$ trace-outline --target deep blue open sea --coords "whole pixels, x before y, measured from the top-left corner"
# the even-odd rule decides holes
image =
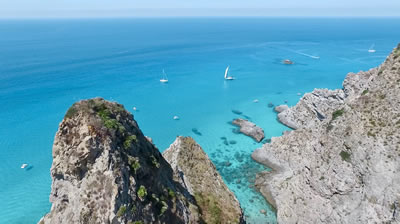
[[[295,105],[303,93],[311,91],[315,88],[341,88],[341,83],[348,72],[357,72],[379,65],[400,40],[400,19],[362,19],[236,18],[196,18],[168,19],[158,19],[58,20],[0,20],[0,223],[35,223],[50,209],[49,196],[51,188],[50,170],[52,159],[52,143],[59,124],[69,106],[79,100],[98,96],[122,103],[134,116],[145,135],[152,137],[160,151],[165,150],[174,140],[177,135],[192,136],[203,148],[214,162],[231,190],[236,194],[250,223],[274,223],[276,219],[274,213],[264,199],[253,188],[255,173],[267,169],[252,161],[250,157],[251,152],[262,145],[243,135],[236,134],[229,122],[236,117],[246,117],[264,129],[267,138],[280,135],[287,128],[277,122],[276,115],[268,103]],[[223,78],[225,68],[229,65],[236,80],[227,82]],[[170,80],[168,84],[159,83],[164,68]],[[283,58],[294,61],[294,65],[282,65]],[[368,49],[374,44],[377,52],[369,54]],[[31,165],[26,169],[20,169],[22,162]],[[234,114],[232,110],[241,111],[242,115]],[[266,215],[260,213],[261,209],[267,210]],[[174,115],[179,116],[180,120],[173,120]]]

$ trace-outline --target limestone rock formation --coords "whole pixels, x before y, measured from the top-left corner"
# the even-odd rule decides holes
[[[133,224],[156,223],[205,223],[220,223],[219,220],[227,220],[223,223],[240,223],[242,211],[233,193],[229,191],[216,171],[215,167],[197,144],[191,139],[192,156],[185,157],[186,162],[195,164],[209,174],[192,172],[194,171],[181,166],[189,174],[178,173],[189,178],[190,182],[180,182],[174,180],[177,175],[155,146],[151,143],[151,139],[143,135],[132,115],[124,109],[122,105],[106,101],[100,98],[79,101],[69,109],[60,125],[55,137],[53,148],[53,163],[51,168],[52,188],[50,199],[52,203],[51,211],[41,219],[39,223],[108,223],[113,224],[124,223]],[[180,157],[189,154],[180,154],[170,162],[181,161]],[[214,222],[213,216],[224,214],[224,217]],[[213,191],[208,192],[210,186],[214,186]],[[222,202],[219,197],[225,197]]]
[[[264,137],[264,132],[261,128],[257,126],[253,123],[247,120],[243,119],[236,119],[231,123],[240,127],[240,132],[250,137],[251,137],[258,142],[260,142]]]
[[[327,118],[328,114],[332,112],[332,108],[335,108],[339,105],[343,104],[345,96],[343,90],[334,90],[334,91],[326,89],[315,89],[312,93],[308,93],[303,96],[300,101],[297,105],[291,108],[285,110],[278,114],[278,119],[280,122],[293,129],[297,129],[303,127],[310,127],[314,125],[314,122],[319,122]]]
[[[275,112],[280,113],[290,108],[286,105],[280,105],[278,106],[277,106],[274,108]]]
[[[196,201],[201,211],[203,220],[207,223],[244,223],[242,210],[238,201],[232,192],[228,188],[223,181],[216,168],[207,155],[197,143],[191,137],[178,137],[175,141],[163,154],[164,158],[171,164],[175,174],[175,180],[179,182],[188,189],[189,193],[195,196]]]
[[[323,90],[317,89],[305,95],[297,105],[279,114],[280,118],[290,122],[296,130],[276,138],[272,138],[270,143],[255,151],[252,156],[255,160],[272,168],[272,172],[258,174],[256,184],[262,193],[277,209],[277,218],[279,223],[289,224],[296,223],[400,223],[400,69],[400,44],[380,67],[356,74],[349,73],[344,81],[342,90]]]
[[[157,149],[147,140],[138,127],[131,114],[124,109],[122,105],[98,98],[75,103],[68,111],[60,125],[54,141],[53,150],[53,161],[51,169],[52,187],[50,198],[52,205],[51,211],[39,223],[155,223],[200,223],[200,216],[194,198],[178,183],[173,180],[173,171]]]

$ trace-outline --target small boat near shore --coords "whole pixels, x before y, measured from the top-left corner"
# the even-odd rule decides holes
[[[283,64],[290,65],[294,64],[294,62],[288,59],[286,59],[282,61]]]
[[[21,165],[21,169],[24,169],[29,165],[25,163]]]

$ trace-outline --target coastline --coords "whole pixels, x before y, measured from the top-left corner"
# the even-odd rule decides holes
[[[316,86],[333,89],[340,87],[346,72],[364,70],[377,65],[388,53],[399,36],[399,23],[392,20],[370,22],[362,19],[353,22],[349,19],[344,22],[332,20],[332,28],[317,20],[261,19],[255,25],[248,19],[231,21],[227,19],[214,21],[206,26],[195,26],[192,21],[154,20],[138,21],[111,21],[103,24],[98,21],[33,21],[27,25],[22,22],[1,22],[0,27],[5,32],[0,37],[1,43],[7,43],[2,50],[1,87],[4,110],[0,111],[0,122],[4,128],[0,130],[0,156],[7,159],[0,165],[1,181],[0,220],[9,223],[32,223],[38,221],[42,215],[50,210],[49,196],[51,183],[49,172],[51,165],[51,147],[57,126],[68,106],[81,99],[102,96],[108,100],[121,102],[135,115],[145,134],[153,138],[154,142],[161,151],[169,146],[178,135],[191,136],[201,145],[216,165],[223,178],[229,180],[228,186],[246,206],[247,212],[255,215],[261,223],[266,216],[260,213],[260,209],[265,209],[269,215],[274,216],[262,196],[249,186],[249,179],[253,184],[253,178],[248,175],[237,175],[241,170],[256,173],[265,169],[262,165],[252,161],[250,153],[261,146],[244,136],[234,134],[227,122],[237,117],[230,111],[236,109],[251,117],[252,121],[264,129],[266,138],[281,135],[287,128],[277,122],[275,113],[266,105],[271,102],[277,106],[287,100],[289,105],[295,105],[300,97],[295,94],[309,92]],[[238,79],[226,85],[221,77],[228,63],[232,65],[233,73]],[[160,85],[159,78],[164,67],[171,82],[167,85]],[[280,59],[289,58],[296,63],[292,66],[282,66]],[[317,60],[298,54],[293,51],[322,56]],[[377,53],[368,54],[367,50],[373,41],[376,45]],[[20,165],[25,162],[31,164],[33,168],[29,170],[21,170]],[[182,120],[176,121],[171,118],[177,114]],[[192,133],[195,127],[202,135]],[[221,137],[229,139],[226,146]],[[187,32],[179,32],[183,26]],[[253,103],[253,99],[259,99],[259,103]]]
[[[376,222],[400,220],[396,202],[398,191],[396,187],[400,181],[397,177],[398,157],[396,153],[399,149],[397,142],[400,138],[396,125],[400,125],[400,120],[396,118],[396,114],[399,110],[398,105],[400,79],[396,78],[400,69],[400,43],[380,66],[365,72],[349,73],[343,83],[343,89],[330,91],[325,91],[329,96],[319,94],[322,90],[315,89],[312,93],[305,94],[296,105],[283,112],[298,126],[296,130],[277,138],[272,138],[270,142],[253,152],[252,158],[258,162],[273,168],[273,172],[258,174],[256,182],[258,187],[265,198],[277,208],[277,223],[365,223],[373,220]],[[378,128],[375,122],[375,118],[379,120]],[[321,118],[321,113],[327,115]],[[331,99],[338,103],[331,103]],[[330,94],[337,93],[336,97]]]

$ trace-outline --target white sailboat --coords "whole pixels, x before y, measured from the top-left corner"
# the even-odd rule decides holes
[[[234,80],[234,77],[228,75],[229,71],[229,65],[226,69],[224,77],[225,80]]]
[[[163,76],[161,80],[160,78],[160,82],[165,83],[169,82],[168,81],[167,75],[166,74],[163,68]]]
[[[374,44],[372,45],[371,46],[368,51],[370,53],[375,53],[376,51],[374,48]]]

